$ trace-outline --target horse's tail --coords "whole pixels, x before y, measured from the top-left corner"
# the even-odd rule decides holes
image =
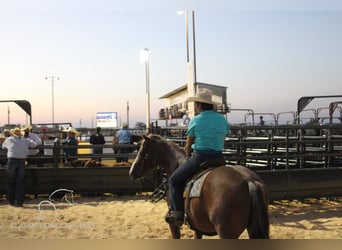
[[[248,184],[251,204],[251,208],[247,230],[248,230],[249,238],[254,239],[269,239],[269,228],[268,205],[268,197],[263,183],[258,181],[249,181]]]

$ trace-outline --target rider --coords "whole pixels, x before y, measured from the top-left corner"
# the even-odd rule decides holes
[[[185,149],[187,160],[178,167],[172,174],[169,179],[169,211],[166,216],[165,219],[168,223],[179,226],[183,224],[184,218],[184,207],[183,192],[186,182],[199,168],[200,164],[211,159],[219,158],[224,159],[222,151],[224,148],[224,140],[229,131],[229,125],[225,117],[214,110],[214,103],[212,100],[212,92],[208,89],[203,88],[198,91],[196,96],[188,98],[186,102],[194,102],[195,112],[196,116],[190,121],[186,134],[187,134]]]

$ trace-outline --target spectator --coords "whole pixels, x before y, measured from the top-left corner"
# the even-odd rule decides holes
[[[77,160],[77,154],[78,156],[77,150],[78,142],[76,138],[79,134],[79,132],[75,129],[71,127],[64,131],[67,132],[67,136],[66,138],[62,140],[62,146],[68,146],[64,148],[63,151],[66,157],[66,161],[68,162],[72,161]]]
[[[189,114],[188,116],[188,111],[184,110],[181,112],[183,113],[182,118],[182,125],[184,126],[188,126],[190,121]]]
[[[115,135],[113,140],[113,144],[131,144],[131,134],[129,130],[128,129],[128,125],[127,123],[123,123],[122,125],[122,129],[118,130]],[[121,154],[128,154],[130,151],[131,150],[127,147],[119,147],[118,153]],[[128,157],[117,157],[117,162],[128,162]]]
[[[36,142],[28,138],[23,137],[23,131],[18,127],[14,128],[10,137],[6,139],[2,145],[2,149],[7,149],[7,159],[8,157],[7,166],[8,185],[7,192],[7,197],[9,201],[10,205],[15,206],[22,207],[24,202],[26,185],[26,171],[25,164],[26,158],[29,152],[29,148],[33,148],[37,146]]]
[[[32,140],[35,141],[38,146],[42,145],[42,141],[41,140],[37,134],[32,132],[32,126],[30,125],[23,125],[21,128],[21,129],[24,133],[24,137]],[[29,149],[28,157],[27,162],[30,164],[37,164],[39,163],[39,159],[30,158],[30,156],[34,156],[39,154],[40,152],[41,151],[37,148],[33,149]]]
[[[0,137],[0,167],[5,166],[7,162],[7,149],[2,149],[2,145],[6,139],[6,137],[1,132]]]
[[[11,133],[12,132],[8,129],[4,129],[2,132],[3,134],[6,138],[10,137]]]
[[[105,143],[105,139],[101,132],[101,128],[99,127],[96,128],[96,133],[90,136],[90,143],[94,145],[104,145]],[[102,154],[103,152],[103,148],[101,147],[96,147],[94,148],[93,149],[93,154]],[[99,157],[97,157],[96,160],[97,162],[101,162],[103,160]]]
[[[263,116],[261,116],[259,117],[260,121],[259,119],[259,125],[264,125],[265,123],[263,119]]]

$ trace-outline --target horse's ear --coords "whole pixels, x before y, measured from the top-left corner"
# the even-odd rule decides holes
[[[150,140],[150,138],[146,135],[142,135],[143,139],[147,141],[148,140]]]

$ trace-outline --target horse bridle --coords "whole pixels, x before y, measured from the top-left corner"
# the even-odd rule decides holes
[[[158,166],[153,169],[158,173],[155,174],[157,174],[161,172],[162,174],[162,182],[158,185],[150,196],[149,200],[150,200],[153,202],[157,202],[164,198],[166,195],[168,188],[168,181],[166,177],[166,174],[164,170]],[[142,157],[142,161],[141,165],[144,165],[144,162],[148,160],[149,160],[150,154],[147,153],[143,153],[141,159]],[[142,184],[143,186],[145,178],[144,180],[143,174],[140,180]]]

